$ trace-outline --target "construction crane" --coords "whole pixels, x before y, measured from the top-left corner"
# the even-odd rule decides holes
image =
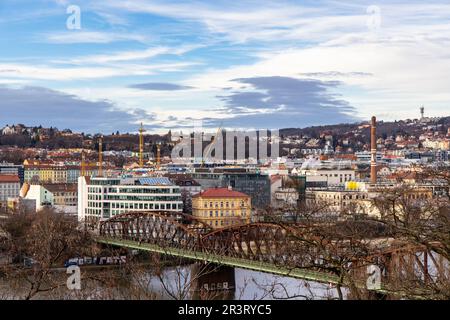
[[[144,164],[143,158],[144,146],[144,139],[143,134],[145,131],[145,129],[143,127],[142,121],[141,124],[139,131],[139,164],[140,168],[143,168]]]
[[[81,152],[82,157],[81,166],[81,176],[86,176],[86,172],[85,153],[84,149],[82,149],[82,154]]]
[[[161,143],[157,143],[156,148],[157,146],[156,166],[158,170],[159,168],[160,170],[161,158]]]
[[[222,123],[217,130],[216,135],[212,137],[212,139],[211,143],[207,146],[202,154],[202,162],[201,167],[203,168],[205,164],[205,159],[204,155],[209,153],[214,145],[215,143],[216,137],[218,137],[221,133],[222,127]]]
[[[82,149],[82,154],[81,152],[82,157],[81,162],[81,170],[80,175],[82,176],[86,176],[87,174],[87,168],[90,167],[97,167],[97,163],[87,163],[86,160],[86,156],[85,151],[86,150]],[[101,170],[99,166],[99,168],[99,175],[102,175],[100,174]]]

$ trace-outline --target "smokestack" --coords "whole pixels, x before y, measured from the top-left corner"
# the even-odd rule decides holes
[[[377,165],[376,161],[377,153],[376,130],[376,118],[377,117],[373,116],[371,122],[371,183],[376,185],[377,181]]]

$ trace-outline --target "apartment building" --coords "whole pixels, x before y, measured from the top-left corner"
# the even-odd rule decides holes
[[[300,170],[300,173],[306,177],[306,181],[309,182],[326,183],[326,185],[330,186],[342,184],[347,182],[355,180],[355,174],[356,170],[352,169],[331,169],[321,168],[319,169],[310,169]]]
[[[20,192],[20,180],[18,176],[16,175],[10,175],[2,174],[4,175],[0,175],[0,210],[4,210],[7,208],[7,204],[8,198],[11,198],[18,197]]]
[[[250,196],[241,192],[235,191],[231,187],[227,188],[212,188],[194,195],[192,201],[192,207],[193,215],[208,224],[215,229],[245,223],[249,223],[251,220],[251,212],[252,208]]]
[[[81,176],[81,167],[72,165],[63,165],[41,164],[26,164],[24,167],[24,181],[30,183],[30,182],[37,183],[50,183],[54,184],[65,183],[77,183],[77,179]],[[98,167],[87,166],[85,170],[85,176],[94,176],[98,174]]]
[[[20,178],[20,183],[23,184],[24,180],[24,169],[23,165],[16,165],[12,163],[2,162],[0,164],[0,175],[5,175],[3,174],[10,175],[16,175]]]
[[[52,207],[63,213],[72,214],[76,214],[77,210],[78,197],[77,196],[77,185],[75,184],[58,183],[54,184],[45,183],[41,184],[32,184],[24,183],[21,190],[21,195],[24,199],[33,200],[36,202],[36,210],[38,211],[46,207]]]

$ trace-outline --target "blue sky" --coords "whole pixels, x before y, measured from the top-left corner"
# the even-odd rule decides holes
[[[149,131],[164,132],[170,129],[191,128],[194,123],[213,128],[220,125],[230,128],[284,128],[358,121],[367,119],[373,114],[384,120],[418,118],[419,106],[424,105],[428,116],[447,116],[450,97],[450,3],[446,1],[309,1],[194,1],[130,0],[89,1],[43,0],[0,0],[0,126],[12,123],[53,126],[87,132],[136,131],[138,123],[143,122]],[[69,29],[67,23],[73,16],[67,10],[73,4],[80,9],[80,29]]]

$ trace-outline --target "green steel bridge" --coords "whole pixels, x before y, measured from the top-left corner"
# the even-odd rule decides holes
[[[399,246],[389,246],[387,250],[380,250],[375,247],[372,252],[368,252],[368,242],[349,239],[327,240],[316,235],[314,226],[297,225],[287,226],[271,223],[251,223],[213,230],[210,226],[191,216],[183,215],[174,216],[170,213],[162,212],[129,212],[101,222],[96,238],[97,242],[108,245],[157,253],[220,265],[241,268],[322,283],[348,285],[345,278],[341,279],[334,263],[338,261],[343,265],[350,268],[358,280],[353,285],[365,289],[368,276],[367,267],[375,264],[384,273],[380,275],[385,280],[393,274],[416,268],[425,282],[432,279],[431,269],[440,276],[449,276],[442,266],[446,263],[437,259],[433,253],[423,248]],[[375,290],[381,293],[393,293],[386,287],[380,287]]]

